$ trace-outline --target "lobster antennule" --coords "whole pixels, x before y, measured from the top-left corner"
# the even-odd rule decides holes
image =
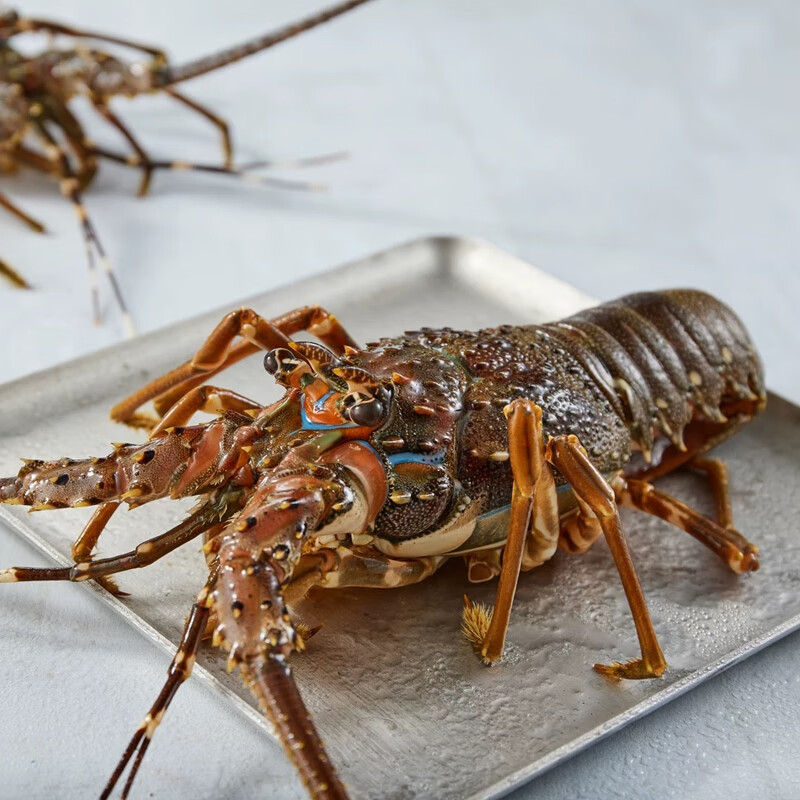
[[[288,664],[283,657],[268,656],[242,666],[242,673],[246,683],[257,698],[263,711],[272,722],[288,756],[298,771],[303,782],[313,800],[347,800],[347,794],[330,761],[297,687]]]

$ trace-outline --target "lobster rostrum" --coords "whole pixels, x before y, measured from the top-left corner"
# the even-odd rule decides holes
[[[702,454],[750,420],[766,403],[761,363],[747,333],[731,310],[707,294],[686,289],[631,295],[552,324],[497,328],[475,332],[424,329],[359,347],[331,314],[318,307],[301,308],[269,322],[248,308],[227,314],[191,360],[145,386],[111,410],[113,419],[150,430],[146,443],[117,445],[107,458],[26,462],[17,476],[0,480],[0,500],[37,509],[99,506],[73,546],[74,566],[62,569],[10,568],[0,572],[0,581],[96,579],[116,591],[111,575],[149,564],[201,534],[210,575],[194,605],[162,692],[140,725],[102,795],[108,797],[132,758],[134,762],[122,795],[126,796],[153,734],[180,683],[189,676],[205,627],[213,627],[213,644],[227,650],[229,669],[239,668],[274,727],[313,798],[346,797],[293,681],[286,657],[303,647],[310,632],[293,624],[290,606],[314,587],[396,587],[420,582],[451,557],[462,558],[473,583],[500,576],[493,610],[465,600],[462,629],[484,661],[492,663],[501,657],[519,573],[550,560],[558,547],[582,553],[602,534],[608,543],[630,605],[641,652],[636,659],[594,668],[611,679],[657,678],[667,668],[621,528],[617,506],[628,505],[660,517],[699,539],[737,573],[758,569],[758,550],[734,529],[725,464]],[[173,529],[113,558],[91,558],[100,534],[118,506],[189,496],[201,498],[196,509]],[[265,350],[264,366],[286,392],[269,407],[205,381],[258,349]],[[706,473],[717,502],[714,521],[652,486],[651,479],[684,465]],[[198,410],[217,414],[211,423],[188,425]],[[323,344],[291,340],[301,330],[315,335]],[[157,418],[139,410],[153,399]]]
[[[230,175],[287,189],[316,189],[318,185],[254,174],[256,168],[306,166],[322,164],[341,157],[340,153],[282,162],[257,161],[234,167],[229,124],[214,112],[180,92],[176,85],[271,47],[326,22],[369,0],[346,0],[323,11],[214,54],[180,65],[170,65],[163,50],[116,36],[76,28],[52,21],[21,16],[14,10],[0,4],[0,174],[16,172],[23,165],[57,177],[62,195],[74,205],[81,226],[90,270],[90,283],[95,320],[99,321],[99,302],[94,257],[98,255],[129,333],[134,329],[117,279],[83,203],[83,193],[93,181],[101,159],[142,170],[139,197],[147,194],[155,170],[191,170]],[[214,125],[221,135],[224,163],[217,165],[153,159],[110,104],[117,97],[131,97],[161,91]],[[26,55],[14,46],[14,37],[31,31],[109,43],[138,51],[147,57],[142,61],[130,61],[78,41],[67,47],[51,47],[35,55]],[[128,156],[97,146],[87,137],[83,125],[71,110],[71,101],[78,96],[85,97],[98,114],[125,139],[132,151]],[[0,192],[0,205],[37,233],[45,232],[44,226]],[[0,274],[18,288],[30,288],[22,275],[0,259]]]

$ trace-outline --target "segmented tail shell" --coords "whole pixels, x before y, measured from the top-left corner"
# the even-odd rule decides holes
[[[753,345],[740,320],[727,306],[706,293],[693,290],[670,290],[633,294],[581,312],[565,320],[541,326],[584,365],[617,411],[626,421],[637,444],[647,454],[652,448],[655,433],[666,435],[678,447],[683,448],[683,429],[698,411],[711,421],[725,422],[721,408],[726,400],[746,400],[763,404],[766,397],[761,363]]]

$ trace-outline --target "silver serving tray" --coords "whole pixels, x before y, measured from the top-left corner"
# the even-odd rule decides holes
[[[462,595],[491,603],[495,585],[469,586],[461,563],[454,562],[420,586],[396,590],[341,590],[322,593],[296,607],[297,617],[324,626],[305,655],[293,659],[297,679],[338,768],[355,798],[493,798],[501,795],[800,626],[800,595],[796,570],[800,549],[795,516],[800,505],[797,454],[800,450],[800,409],[773,395],[766,413],[717,452],[729,462],[737,526],[762,549],[764,567],[754,575],[735,577],[707,550],[671,526],[632,511],[623,515],[633,555],[670,668],[661,680],[611,684],[592,671],[591,664],[637,656],[634,627],[610,556],[602,540],[584,557],[562,555],[522,578],[515,603],[504,662],[490,669],[480,664],[459,632]],[[355,337],[363,341],[425,325],[469,328],[558,318],[593,303],[590,297],[484,242],[440,238],[416,241],[314,278],[243,301],[268,317],[314,301],[336,313]],[[133,389],[188,357],[222,315],[221,310],[0,387],[0,475],[16,473],[19,457],[81,456],[107,453],[110,441],[137,437],[107,420],[109,406]],[[171,654],[193,598],[204,579],[203,559],[191,544],[154,566],[121,575],[118,583],[132,595],[122,601],[87,583],[83,584]],[[70,543],[91,511],[86,509],[27,515],[17,507],[0,507],[0,517],[56,562],[67,564]],[[102,542],[104,555],[120,552],[174,524],[188,504],[164,502],[116,516]],[[226,676],[221,653],[205,650],[195,672],[265,730],[270,729],[235,676]],[[255,357],[214,381],[263,400],[278,394]],[[698,476],[677,473],[659,484],[708,514],[713,509],[707,488]],[[282,797],[281,786],[270,786],[270,796]]]

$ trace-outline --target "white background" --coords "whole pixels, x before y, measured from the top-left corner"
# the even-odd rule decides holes
[[[150,199],[136,200],[137,174],[115,164],[103,169],[85,200],[112,258],[139,328],[147,331],[420,235],[443,233],[485,237],[602,299],[643,288],[690,285],[711,290],[739,311],[763,353],[770,387],[799,402],[800,376],[797,369],[800,229],[800,116],[796,107],[800,68],[800,5],[786,2],[590,2],[455,0],[378,0],[329,26],[186,86],[186,91],[232,120],[239,159],[291,157],[349,149],[350,159],[321,169],[280,174],[328,182],[328,192],[302,195],[186,173],[157,175]],[[7,714],[17,731],[0,758],[0,797],[89,796],[97,792],[97,760],[110,765],[161,683],[166,662],[154,649],[75,586],[8,586],[29,604],[4,623],[16,644],[0,663],[1,678],[13,691]],[[795,635],[517,792],[517,798],[626,797],[797,797],[800,792],[795,741],[800,708],[800,641]],[[38,291],[20,292],[0,286],[0,317],[5,338],[0,379],[11,379],[117,341],[123,330],[106,290],[103,326],[91,325],[83,250],[73,213],[51,180],[25,171],[0,187],[48,225],[51,234],[37,237],[6,215],[0,216],[0,255],[26,274]],[[259,734],[199,686],[185,686],[144,764],[157,797],[174,796],[173,779],[188,797],[267,797],[278,782],[292,797],[293,774]],[[29,2],[24,11],[164,45],[176,62],[225,46],[320,7],[312,2],[181,2]],[[114,106],[156,156],[217,160],[216,133],[204,121],[162,97],[116,102]],[[79,710],[85,693],[93,693],[90,709],[120,710],[119,743],[99,739]],[[41,558],[0,530],[0,562],[40,564]],[[82,104],[75,105],[94,139],[119,150],[123,142]],[[75,717],[74,741],[48,739],[49,714]],[[10,787],[3,779],[4,765],[31,762],[32,785]],[[249,774],[219,774],[226,753],[253,752]],[[53,674],[50,696],[26,694],[28,672]]]

